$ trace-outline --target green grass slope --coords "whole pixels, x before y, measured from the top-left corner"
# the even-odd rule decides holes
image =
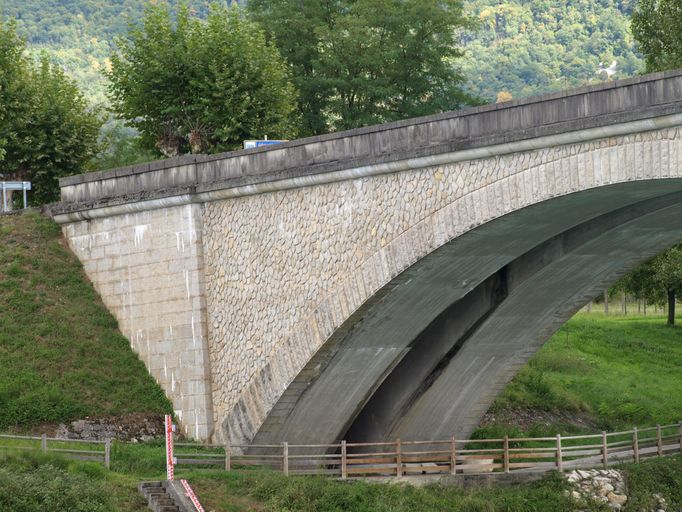
[[[682,327],[666,327],[664,317],[620,316],[605,316],[599,313],[579,313],[559,330],[518,374],[497,399],[490,410],[496,420],[479,430],[478,435],[530,433],[540,435],[599,429],[610,430],[628,429],[634,426],[647,426],[676,423],[682,420]],[[536,411],[538,418],[550,418],[535,425],[519,424],[518,419],[526,411]],[[587,419],[585,427],[570,421],[571,416]],[[552,415],[559,419],[553,422]]]
[[[59,227],[52,221],[33,212],[19,215],[0,216],[0,430],[10,427],[25,428],[44,423],[54,423],[90,416],[106,416],[130,413],[162,413],[171,411],[171,405],[118,330],[116,321],[108,312],[86,277],[78,260],[64,245]]]

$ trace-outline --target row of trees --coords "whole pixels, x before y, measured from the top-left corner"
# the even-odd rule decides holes
[[[468,24],[460,0],[287,0],[253,1],[246,9],[225,7],[221,1],[200,12],[181,6],[174,10],[167,2],[149,3],[142,18],[130,24],[127,35],[120,38],[105,73],[112,113],[141,135],[133,145],[122,138],[128,132],[110,124],[98,143],[97,134],[104,120],[102,112],[88,107],[86,100],[62,70],[44,57],[37,63],[26,55],[25,43],[17,36],[15,23],[0,22],[3,40],[0,73],[5,84],[0,91],[0,152],[3,156],[2,172],[5,177],[34,181],[34,201],[43,202],[56,199],[58,177],[83,171],[104,142],[113,141],[110,151],[99,155],[99,163],[133,163],[142,151],[172,156],[187,153],[214,153],[238,148],[244,139],[268,137],[284,139],[400,119],[457,108],[477,100],[462,92],[456,61],[461,55],[455,32]]]
[[[682,293],[682,244],[679,244],[649,260],[619,280],[611,289],[611,293],[622,293],[646,304],[667,305],[668,316],[667,321],[668,325],[675,325],[676,300]]]
[[[203,19],[184,6],[174,17],[168,4],[149,5],[141,23],[131,27],[127,36],[119,40],[119,51],[111,58],[111,70],[107,73],[114,111],[142,132],[147,147],[154,146],[169,156],[184,152],[215,152],[237,148],[243,139],[268,135],[276,139],[318,134],[453,109],[477,101],[461,91],[462,79],[454,62],[462,55],[456,40],[456,31],[467,24],[460,0],[251,0],[245,12],[237,7],[227,8],[215,5]]]

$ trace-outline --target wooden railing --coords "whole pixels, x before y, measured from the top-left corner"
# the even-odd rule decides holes
[[[0,450],[5,451],[40,451],[48,453],[55,453],[69,459],[100,462],[104,464],[107,469],[110,469],[111,453],[111,440],[101,441],[96,441],[69,439],[60,439],[47,437],[47,435],[37,436],[21,436],[0,434]]]
[[[682,423],[629,431],[570,436],[463,440],[453,439],[422,441],[407,441],[399,440],[377,443],[347,443],[315,445],[282,444],[230,446],[175,443],[175,454],[178,466],[189,465],[202,465],[208,468],[231,470],[238,469],[267,468],[281,471],[286,475],[329,475],[343,478],[375,476],[394,476],[436,474],[474,474],[561,470],[608,466],[625,462],[638,462],[645,458],[682,453]]]

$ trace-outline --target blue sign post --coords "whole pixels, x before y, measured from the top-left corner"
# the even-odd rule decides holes
[[[288,141],[284,140],[270,140],[266,139],[264,140],[245,140],[243,144],[245,149],[249,149],[278,144]]]

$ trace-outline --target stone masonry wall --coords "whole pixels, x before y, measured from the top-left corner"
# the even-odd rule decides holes
[[[66,224],[63,231],[69,245],[82,262],[86,272],[108,308],[118,320],[120,329],[174,404],[176,414],[186,435],[204,440],[211,434],[213,417],[210,390],[206,327],[201,214],[199,205],[182,206]]]
[[[612,183],[680,175],[681,134],[676,128],[436,167],[206,203],[203,217],[209,345],[214,419],[219,437],[228,436],[236,443],[251,440],[277,400],[305,364],[339,326],[374,293],[410,265],[448,241],[477,226],[502,215],[546,199]]]

